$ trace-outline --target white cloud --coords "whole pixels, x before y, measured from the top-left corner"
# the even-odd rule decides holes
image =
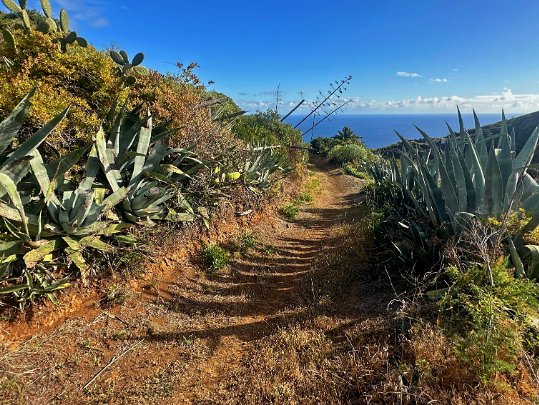
[[[515,93],[508,87],[499,92],[469,96],[449,95],[442,95],[429,97],[421,96],[397,100],[389,100],[363,99],[359,97],[341,97],[337,103],[348,102],[343,112],[352,113],[451,113],[455,111],[457,104],[462,110],[470,111],[474,109],[481,113],[498,113],[503,109],[509,113],[523,113],[539,111],[539,94],[529,93]],[[275,100],[269,97],[262,99],[242,99],[236,100],[240,107],[248,111],[263,110],[275,107]],[[281,113],[286,113],[294,107],[297,100],[284,99]],[[302,113],[309,109],[305,105],[299,108],[298,113]]]
[[[399,77],[409,77],[416,78],[423,77],[421,74],[413,72],[399,71],[395,74]]]
[[[430,82],[435,83],[447,83],[448,81],[448,79],[446,78],[433,78],[435,79],[430,79]]]
[[[501,92],[497,92],[466,97],[456,95],[448,96],[425,97],[419,96],[412,98],[397,100],[388,100],[382,101],[376,100],[364,101],[359,99],[359,97],[352,98],[348,112],[420,112],[424,113],[433,112],[453,112],[457,105],[462,109],[474,109],[484,113],[499,113],[502,108],[509,112],[517,112],[521,113],[539,111],[539,94],[529,93],[515,94],[510,88],[504,88]]]

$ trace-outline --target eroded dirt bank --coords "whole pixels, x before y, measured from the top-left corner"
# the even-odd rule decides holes
[[[245,358],[260,340],[275,335],[284,327],[297,323],[308,309],[304,305],[305,284],[310,280],[313,261],[322,250],[331,246],[334,229],[346,221],[351,207],[358,199],[359,181],[323,167],[313,167],[314,175],[319,180],[321,192],[312,203],[306,204],[296,221],[286,221],[276,215],[259,223],[250,229],[263,247],[235,255],[228,269],[213,275],[207,275],[186,257],[164,262],[163,276],[156,273],[152,278],[134,286],[123,304],[108,308],[94,307],[86,312],[77,312],[51,328],[44,329],[25,341],[16,345],[7,338],[0,352],[1,402],[6,403],[149,403],[222,403],[232,399],[223,383],[231,376],[240,375],[246,363]]]

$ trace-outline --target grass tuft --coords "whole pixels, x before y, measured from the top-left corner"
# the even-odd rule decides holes
[[[210,272],[214,272],[222,269],[228,265],[229,261],[229,255],[227,251],[221,247],[217,245],[213,244],[206,244],[202,251],[202,257],[205,265]]]

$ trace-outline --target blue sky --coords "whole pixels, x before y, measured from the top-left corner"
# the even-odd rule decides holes
[[[175,70],[175,62],[198,62],[201,67],[197,72],[202,79],[215,81],[213,89],[226,93],[248,111],[275,106],[275,91],[279,83],[282,91],[281,111],[285,112],[301,99],[300,92],[308,99],[315,100],[318,90],[326,91],[330,82],[352,74],[353,79],[345,95],[349,113],[434,113],[453,112],[457,103],[467,112],[473,107],[480,113],[499,112],[503,106],[508,112],[539,111],[539,3],[535,0],[467,0],[377,0],[275,0],[241,1],[52,0],[55,15],[62,6],[69,10],[75,30],[98,48],[117,46],[133,54],[142,50],[146,56],[145,65],[163,72]],[[30,5],[38,6],[38,0],[30,0]]]

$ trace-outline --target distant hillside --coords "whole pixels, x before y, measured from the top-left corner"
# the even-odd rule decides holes
[[[531,113],[507,120],[510,132],[514,128],[516,136],[516,144],[517,152],[519,151],[537,126],[539,126],[539,111]],[[385,157],[395,156],[400,149],[401,143],[399,142],[376,150]],[[482,126],[483,132],[486,136],[494,135],[500,131],[501,122]],[[410,141],[421,147],[427,147],[423,139],[417,139]],[[534,162],[539,162],[539,150],[535,153]],[[473,136],[475,132],[475,129],[468,129],[469,134]],[[458,127],[453,129],[458,131]],[[435,139],[439,140],[442,138],[437,138]]]

